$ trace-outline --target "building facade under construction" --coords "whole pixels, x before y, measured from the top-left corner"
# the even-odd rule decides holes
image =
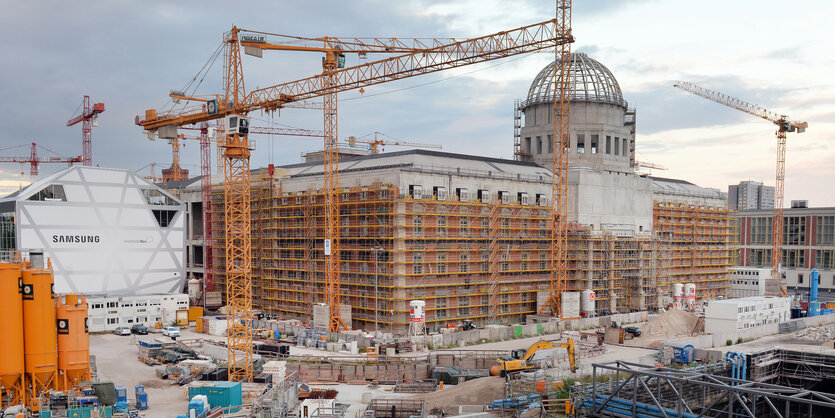
[[[352,156],[342,152],[339,165],[341,303],[352,307],[353,327],[403,333],[410,326],[409,300],[426,301],[426,326],[435,329],[470,319],[477,325],[519,322],[538,311],[549,286],[551,210],[551,103],[554,65],[549,65],[536,77],[526,100],[515,103],[515,159],[502,159],[420,150]],[[635,111],[627,106],[616,80],[603,65],[581,53],[572,55],[571,133],[568,205],[569,238],[568,263],[569,291],[594,290],[597,302],[589,315],[660,308],[672,302],[672,283],[695,283],[698,298],[711,298],[726,293],[732,257],[733,223],[726,208],[726,195],[717,190],[702,188],[681,180],[656,178],[640,172],[635,161]],[[254,171],[251,175],[254,306],[283,317],[310,319],[312,304],[323,302],[325,215],[322,162],[312,158],[304,163]],[[222,184],[216,186],[212,204],[213,274],[215,290],[223,290],[225,264]],[[179,192],[196,189],[196,183]]]

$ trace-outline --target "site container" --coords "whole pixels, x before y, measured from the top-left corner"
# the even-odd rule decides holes
[[[177,310],[175,316],[177,325],[180,326],[187,326],[189,321],[189,314],[188,310],[182,309],[184,310]]]
[[[212,382],[205,386],[189,387],[188,391],[190,399],[197,395],[205,395],[208,399],[210,408],[237,406],[242,404],[242,390],[240,382]],[[233,410],[229,412],[235,412],[238,410]]]
[[[203,315],[203,308],[198,306],[199,307],[190,307],[188,311],[188,321],[191,322],[199,322],[199,320]]]

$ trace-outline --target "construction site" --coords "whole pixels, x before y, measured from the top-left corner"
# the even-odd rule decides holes
[[[0,199],[0,333],[8,340],[0,344],[0,417],[296,417],[300,418],[527,417],[822,417],[835,415],[835,305],[818,295],[822,271],[831,269],[825,254],[798,256],[800,245],[821,246],[794,221],[784,221],[787,133],[804,133],[808,123],[685,81],[667,83],[679,90],[775,125],[777,149],[773,218],[747,218],[730,209],[728,192],[657,174],[666,167],[642,159],[639,112],[603,60],[609,53],[596,48],[573,50],[572,1],[559,0],[544,21],[467,38],[396,38],[310,37],[231,26],[203,66],[182,89],[169,90],[165,105],[137,110],[128,127],[143,138],[164,143],[172,161],[157,178],[155,162],[136,171],[93,164],[92,132],[106,108],[86,95],[65,126],[82,130],[82,155],[68,158],[32,142],[0,151],[28,147],[30,155],[0,156],[0,163],[29,164],[33,182]],[[547,54],[547,62],[507,104],[505,157],[483,156],[474,137],[471,152],[443,152],[443,145],[399,140],[378,132],[358,137],[341,133],[339,96],[402,80],[535,54]],[[256,164],[256,136],[281,137],[305,137],[323,142],[296,162]],[[297,79],[254,79],[248,63],[287,52],[299,72],[309,71],[297,56],[316,56],[316,70]],[[288,109],[312,112],[323,130],[301,129],[273,121]],[[791,268],[809,268],[809,293],[789,295],[786,260]],[[761,260],[765,283],[750,284],[743,243]],[[835,237],[835,222],[809,217],[818,237]],[[198,143],[199,170],[185,168],[183,146]],[[69,168],[35,180],[41,163],[65,163]],[[150,167],[150,177],[136,173]]]

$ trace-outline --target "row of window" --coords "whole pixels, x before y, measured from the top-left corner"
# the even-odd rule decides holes
[[[131,324],[137,323],[141,324],[148,323],[148,317],[139,317],[135,318],[128,318],[122,323]],[[107,318],[107,324],[110,325],[120,324],[120,318]],[[154,317],[152,322],[159,322],[161,319],[161,317]]]
[[[625,156],[629,156],[629,142],[628,138],[613,137],[607,134],[604,141],[600,141],[600,135],[596,134],[591,134],[587,144],[585,134],[577,134],[576,138],[577,142],[576,149],[576,154],[584,154],[588,151],[591,154],[603,153],[618,156],[620,155]],[[544,142],[542,136],[536,136],[535,149],[531,137],[525,137],[525,148],[528,154],[536,154],[541,155],[546,153],[545,150],[547,147],[547,154],[553,153],[553,135],[547,135],[547,139]]]
[[[805,261],[806,249],[782,249],[782,263],[785,268],[805,268]],[[749,249],[749,261],[748,265],[759,267],[771,267],[771,249]],[[828,270],[835,268],[835,250],[814,250],[815,254],[815,263],[814,267],[819,269]]]
[[[783,245],[811,245],[806,240],[807,217],[803,216],[785,216],[783,226]],[[772,243],[773,217],[751,217],[750,228],[751,244],[756,245],[768,245]],[[816,245],[835,245],[835,216],[816,216],[815,241]]]
[[[520,192],[516,193],[515,200],[509,191],[498,191],[495,195],[502,204],[518,203],[525,206],[530,205],[545,206],[549,206],[549,198],[544,194],[534,194],[533,196],[526,192]],[[440,186],[433,186],[431,190],[425,188],[421,185],[409,185],[408,192],[409,197],[416,199],[427,199],[429,198],[440,201],[449,201],[449,196],[446,187]],[[456,188],[453,200],[461,202],[469,202],[471,199],[470,191],[466,188]],[[482,203],[491,203],[493,196],[489,190],[483,189],[477,189],[475,195],[476,199]]]

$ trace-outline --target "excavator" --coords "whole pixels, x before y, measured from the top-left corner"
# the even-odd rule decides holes
[[[502,356],[497,360],[497,364],[490,368],[490,373],[494,376],[504,376],[507,374],[534,369],[538,366],[531,361],[538,351],[557,348],[566,348],[567,350],[570,367],[572,373],[576,372],[575,353],[575,345],[573,339],[569,338],[565,342],[553,341],[538,341],[526,349],[518,349],[511,351],[511,355],[507,356]]]

